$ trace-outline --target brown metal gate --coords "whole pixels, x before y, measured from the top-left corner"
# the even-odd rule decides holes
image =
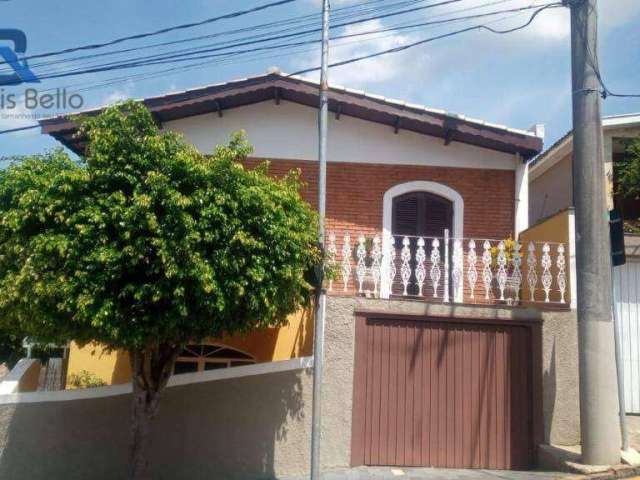
[[[539,438],[538,417],[538,378],[534,378],[536,369],[532,368],[539,360],[539,325],[510,322],[489,324],[479,321],[427,318],[410,318],[368,317],[360,315],[357,319],[352,442],[352,465],[371,465],[426,466],[459,468],[524,469],[531,466],[535,442]]]

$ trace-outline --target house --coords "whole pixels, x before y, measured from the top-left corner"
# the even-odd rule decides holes
[[[603,129],[605,173],[607,204],[609,209],[615,208],[619,210],[625,222],[625,245],[627,264],[614,268],[615,302],[619,320],[618,327],[622,342],[622,350],[625,392],[625,407],[629,413],[640,414],[640,341],[638,337],[640,321],[640,240],[637,227],[640,216],[640,198],[626,198],[617,192],[614,165],[625,156],[625,141],[635,138],[640,138],[640,113],[604,117],[602,121]],[[530,166],[529,177],[529,216],[533,224],[543,223],[569,209],[573,206],[572,186],[572,133],[569,132],[534,160]]]
[[[572,243],[542,238],[529,227],[528,161],[541,152],[544,140],[533,131],[515,129],[333,85],[329,92],[329,127],[326,229],[329,267],[323,409],[325,437],[334,440],[322,448],[325,467],[356,465],[414,465],[479,468],[527,468],[537,461],[537,446],[542,443],[576,444],[579,440],[576,328],[571,289]],[[255,152],[246,162],[248,168],[269,159],[271,173],[278,176],[298,167],[306,186],[301,194],[311,205],[316,205],[318,83],[273,71],[265,75],[144,99],[161,128],[178,132],[205,153],[243,129]],[[179,359],[175,374],[310,356],[313,325],[308,312],[298,312],[285,328],[252,332],[248,336],[217,339],[188,347]],[[69,373],[87,369],[112,384],[129,380],[128,363],[122,352],[105,353],[97,345],[71,346]],[[84,140],[73,135],[77,126],[64,117],[41,121],[42,131],[81,154]]]

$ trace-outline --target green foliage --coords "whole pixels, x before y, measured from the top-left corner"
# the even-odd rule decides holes
[[[617,192],[626,197],[637,197],[640,193],[640,139],[633,139],[625,142],[625,153],[620,161],[614,162],[617,187]]]
[[[176,134],[159,132],[149,112],[140,104],[129,102],[106,110],[98,116],[82,120],[81,134],[88,139],[86,158],[76,162],[60,150],[24,159],[0,173],[0,319],[20,325],[26,334],[43,341],[98,341],[112,348],[139,350],[163,343],[174,344],[284,323],[287,315],[309,300],[312,290],[306,276],[317,261],[317,219],[310,206],[300,199],[297,173],[277,181],[267,175],[268,165],[249,171],[238,162],[251,152],[241,135],[234,136],[229,144],[217,148],[212,156],[201,155]]]
[[[614,163],[616,186],[616,193],[620,194],[628,198],[637,198],[640,194],[640,139],[625,140],[625,151],[622,159]],[[624,231],[627,233],[640,234],[640,219],[624,218]]]
[[[82,370],[76,374],[71,374],[69,377],[68,384],[75,388],[90,388],[104,386],[106,385],[106,382],[98,377],[93,373],[86,370]]]

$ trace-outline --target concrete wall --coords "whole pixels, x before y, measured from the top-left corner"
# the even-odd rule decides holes
[[[312,380],[307,366],[310,359],[304,358],[173,377],[161,405],[161,410],[153,429],[154,443],[152,458],[155,479],[187,478],[192,479],[253,479],[302,474],[308,470]],[[323,413],[321,460],[324,469],[346,467],[350,465],[354,347],[354,310],[421,315],[440,315],[510,319],[537,318],[543,321],[544,441],[556,444],[576,444],[579,440],[579,421],[576,320],[572,312],[499,307],[429,304],[417,301],[394,301],[332,296],[327,299],[326,343],[322,409]],[[98,480],[125,477],[128,439],[130,384],[93,389],[0,396],[0,478],[40,480],[62,478],[69,480],[90,478]]]
[[[544,218],[555,214],[560,211],[573,205],[572,186],[572,168],[571,153],[568,153],[559,161],[539,176],[531,176],[529,188],[529,219],[531,226]]]
[[[240,372],[254,372],[265,365],[259,365],[174,377],[183,383],[190,379],[198,382],[173,386],[166,391],[152,433],[155,440],[152,454],[153,478],[170,480],[182,478],[196,479],[258,479],[301,474],[308,468],[311,403],[311,377],[308,370],[300,368],[300,361],[292,360],[275,364],[287,364],[280,371],[233,378],[223,377]],[[47,393],[37,393],[0,397],[0,479],[21,479],[109,480],[125,478],[129,432],[130,404],[129,386],[117,386],[93,389]]]
[[[40,360],[24,358],[19,360],[12,370],[4,377],[0,383],[0,395],[22,392],[32,392],[37,390],[39,381],[40,373],[42,366]]]
[[[321,455],[323,464],[330,469],[350,465],[353,381],[354,335],[354,311],[358,310],[417,315],[440,315],[478,318],[527,319],[534,318],[542,320],[543,349],[543,401],[545,442],[563,445],[573,445],[579,443],[579,405],[578,382],[577,326],[575,313],[570,311],[541,311],[536,309],[430,304],[418,301],[395,301],[333,296],[328,298],[327,307],[326,342],[326,359],[323,390],[323,441]]]
[[[529,215],[531,224],[536,223],[541,219],[573,205],[572,186],[572,139],[568,138],[556,147],[552,147],[553,151],[541,162],[533,166],[530,171],[529,182]],[[619,140],[640,137],[640,129],[635,120],[611,117],[603,119],[603,140],[607,205],[609,209],[613,208],[613,172],[614,150],[620,147]]]

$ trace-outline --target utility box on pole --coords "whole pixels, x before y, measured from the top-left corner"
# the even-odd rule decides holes
[[[610,242],[605,189],[604,158],[600,104],[597,38],[597,0],[565,0],[571,11],[572,83],[573,117],[573,190],[576,218],[577,311],[578,317],[582,463],[596,465],[609,465],[620,463],[620,434],[618,420],[618,404],[615,357],[614,326],[612,319],[611,272]]]

